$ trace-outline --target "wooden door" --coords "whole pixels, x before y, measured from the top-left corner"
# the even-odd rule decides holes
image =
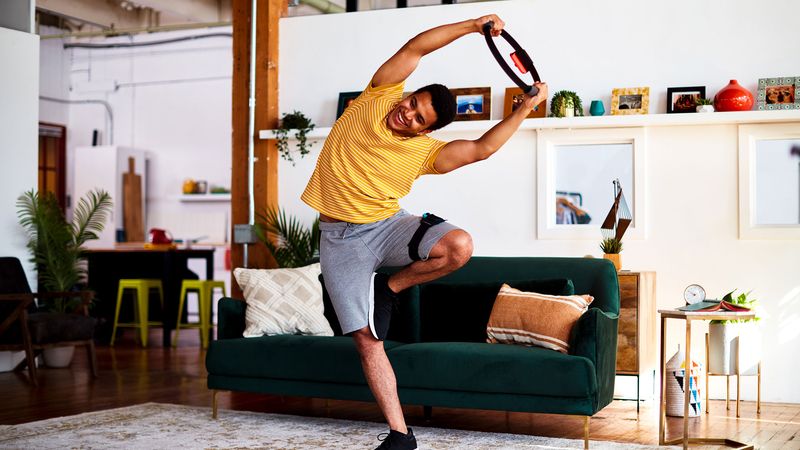
[[[38,175],[38,190],[41,195],[49,191],[54,194],[62,210],[65,211],[67,206],[66,183],[66,126],[39,122],[39,152]]]

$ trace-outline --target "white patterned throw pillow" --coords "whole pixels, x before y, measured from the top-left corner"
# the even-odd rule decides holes
[[[238,268],[234,270],[234,275],[244,294],[247,304],[244,337],[256,337],[266,335],[297,334],[327,336],[333,336],[333,332],[323,313],[322,288],[318,279],[321,264],[317,263],[305,267],[286,269],[248,269]]]

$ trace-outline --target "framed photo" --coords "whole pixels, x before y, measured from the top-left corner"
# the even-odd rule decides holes
[[[517,87],[506,88],[505,94],[503,118],[504,118],[510,115],[521,104],[524,99],[525,95],[521,89]],[[547,101],[546,99],[536,107],[529,114],[526,118],[541,118],[546,116],[547,106]]]
[[[617,88],[612,90],[611,115],[627,115],[648,114],[649,108],[649,87],[636,87],[634,88]]]
[[[337,110],[337,119],[342,115],[344,111],[363,91],[352,91],[350,92],[340,92],[339,95]]]
[[[800,76],[796,77],[768,78],[759,79],[758,86],[758,92],[756,104],[758,110],[772,110],[795,109],[800,109]]]
[[[667,89],[667,113],[696,113],[696,100],[699,98],[705,98],[706,92],[705,86],[696,86],[694,87],[671,87]]]
[[[456,112],[455,121],[481,120],[489,120],[491,111],[491,87],[480,87],[478,88],[465,88],[451,89],[451,92],[455,98],[457,107]]]

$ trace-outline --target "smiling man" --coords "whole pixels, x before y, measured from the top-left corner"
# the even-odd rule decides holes
[[[526,97],[519,108],[476,140],[457,140],[448,143],[431,138],[427,134],[452,122],[456,109],[455,99],[447,88],[439,84],[427,85],[402,100],[404,81],[416,68],[422,57],[468,34],[480,33],[485,22],[494,21],[492,35],[498,36],[505,24],[495,14],[476,19],[445,25],[423,32],[412,39],[378,69],[366,89],[344,112],[334,125],[323,147],[314,172],[301,198],[320,213],[320,255],[323,278],[343,332],[353,337],[368,384],[391,429],[378,449],[415,449],[417,444],[412,431],[406,426],[397,393],[396,380],[383,346],[398,293],[406,288],[436,279],[463,266],[472,255],[472,240],[467,232],[432,215],[414,216],[401,209],[398,200],[408,194],[414,181],[421,175],[442,174],[490,157],[509,139],[532,109],[547,98],[547,84],[537,83],[539,91],[535,97]],[[404,267],[390,277],[374,272],[384,266]]]

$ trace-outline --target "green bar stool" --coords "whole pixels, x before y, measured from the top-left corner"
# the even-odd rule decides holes
[[[175,338],[172,343],[173,348],[177,346],[180,328],[198,328],[200,332],[201,344],[203,349],[207,349],[210,330],[212,326],[211,321],[211,314],[212,310],[211,305],[214,289],[222,289],[222,297],[226,296],[226,289],[223,281],[211,280],[183,280],[182,283],[179,304],[177,321],[175,331]],[[199,323],[190,323],[182,324],[181,321],[185,300],[189,291],[198,293]]]
[[[116,333],[118,327],[130,327],[139,329],[140,340],[143,347],[147,347],[148,331],[148,326],[163,326],[163,322],[148,321],[149,313],[149,294],[151,289],[156,289],[159,293],[162,312],[164,305],[164,296],[161,280],[157,279],[121,279],[119,283],[114,323],[110,345],[113,346],[115,341]],[[130,323],[120,323],[118,322],[124,291],[130,289],[134,290],[134,322]]]

